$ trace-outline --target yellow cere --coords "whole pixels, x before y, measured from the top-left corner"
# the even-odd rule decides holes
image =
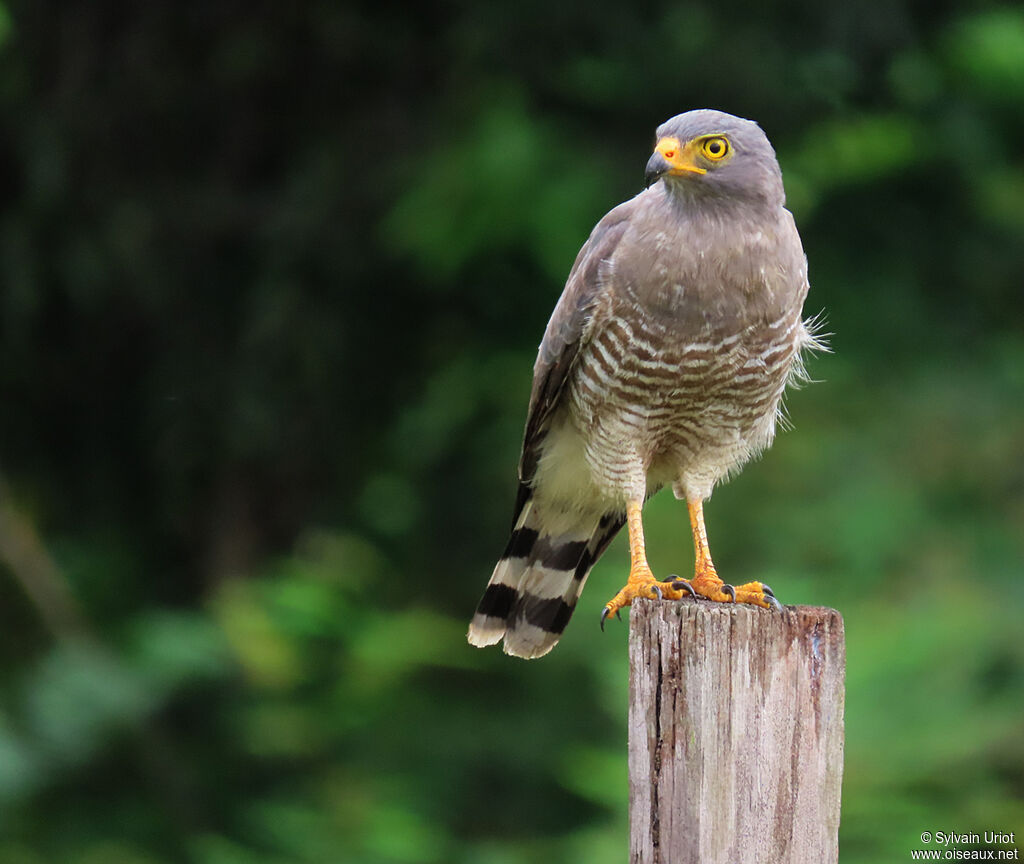
[[[697,155],[695,146],[696,142],[690,141],[685,146],[675,137],[665,137],[658,141],[655,148],[671,167],[668,173],[677,176],[685,173],[702,174],[706,173],[706,169],[698,166],[695,161]]]

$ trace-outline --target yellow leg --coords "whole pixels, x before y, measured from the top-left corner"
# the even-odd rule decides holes
[[[693,535],[695,554],[695,575],[688,583],[696,594],[717,602],[726,602],[749,603],[767,608],[780,607],[769,586],[759,582],[752,582],[735,587],[725,584],[718,575],[711,557],[703,515],[702,500],[688,501],[689,514]]]
[[[632,601],[638,597],[649,598],[662,598],[676,600],[692,593],[684,588],[680,590],[667,582],[657,582],[647,562],[641,514],[642,501],[630,501],[627,505],[627,519],[631,564],[627,583],[605,606],[601,616],[602,625],[609,615],[618,613],[621,608],[631,605]]]

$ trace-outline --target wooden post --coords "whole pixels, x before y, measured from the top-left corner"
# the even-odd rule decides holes
[[[780,613],[746,605],[721,604],[687,599],[679,602],[635,601],[630,614],[630,666],[629,752],[631,864],[832,864],[837,861],[843,748],[845,645],[842,617],[834,610],[821,607],[789,607]]]

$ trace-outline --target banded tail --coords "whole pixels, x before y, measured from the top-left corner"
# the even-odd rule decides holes
[[[571,616],[591,568],[624,523],[624,518],[618,513],[582,516],[574,529],[555,534],[544,529],[542,520],[535,514],[532,501],[527,501],[522,509],[502,558],[498,562],[470,625],[467,637],[469,642],[479,648],[504,640],[503,650],[508,654],[524,658],[538,658],[551,650],[560,638]]]

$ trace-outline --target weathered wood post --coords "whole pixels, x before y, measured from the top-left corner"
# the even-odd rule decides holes
[[[630,665],[629,753],[631,864],[832,864],[837,861],[843,748],[845,645],[842,617],[834,610],[821,607],[791,607],[776,613],[750,606],[687,600],[676,602],[637,601],[630,612]]]

